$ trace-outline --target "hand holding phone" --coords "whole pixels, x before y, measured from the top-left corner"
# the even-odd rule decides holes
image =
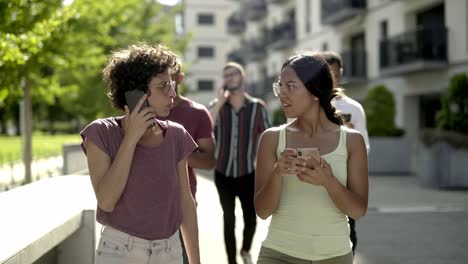
[[[132,90],[125,92],[125,96],[127,105],[129,107],[130,113],[134,111],[133,110],[137,104],[141,97],[143,97],[145,93],[142,91],[137,89],[133,89],[135,90]],[[138,112],[141,112],[141,110],[147,107],[150,107],[146,99]]]
[[[309,156],[311,156],[320,162],[320,153],[318,148],[298,148],[296,149],[297,153],[297,157],[300,158],[306,159]]]

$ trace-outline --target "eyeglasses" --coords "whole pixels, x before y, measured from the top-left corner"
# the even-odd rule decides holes
[[[279,79],[276,79],[275,82],[273,82],[272,86],[274,95],[277,97],[279,97],[279,95],[282,90],[289,94],[293,92],[296,87],[292,83],[288,82],[284,83],[286,84],[281,83]]]
[[[152,86],[157,87],[159,89],[165,94],[163,95],[168,95],[171,90],[175,90],[176,84],[175,80],[170,82],[165,82],[161,85],[149,85]]]

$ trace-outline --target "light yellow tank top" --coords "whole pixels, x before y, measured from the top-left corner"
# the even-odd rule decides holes
[[[284,175],[283,180],[283,187],[278,209],[273,213],[267,237],[263,243],[263,246],[294,257],[314,261],[331,258],[347,254],[351,251],[351,243],[349,239],[349,229],[347,216],[337,208],[324,187],[301,182],[295,175]],[[331,166],[334,175],[345,187],[347,182],[347,163],[346,128],[341,126],[339,143],[336,149],[329,154],[321,155]],[[280,130],[277,153],[278,158],[286,145],[286,125],[283,125]]]

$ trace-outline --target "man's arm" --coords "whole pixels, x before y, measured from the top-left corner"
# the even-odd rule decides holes
[[[189,156],[187,160],[190,167],[200,169],[206,169],[208,170],[214,168],[215,164],[215,158],[214,154],[215,148],[215,142],[213,137],[209,138],[204,138],[196,140],[196,142],[198,145],[198,149]]]
[[[230,92],[222,87],[219,89],[218,90],[218,95],[210,104],[210,109],[209,111],[211,115],[212,121],[214,123],[216,123],[217,118],[221,109],[227,100],[230,94]]]
[[[198,145],[198,149],[189,156],[187,160],[189,166],[193,168],[204,169],[210,169],[214,168],[216,162],[215,157],[215,142],[213,132],[213,122],[207,109],[204,107],[197,112],[199,119],[197,123],[198,124],[197,129],[194,133],[193,137]]]

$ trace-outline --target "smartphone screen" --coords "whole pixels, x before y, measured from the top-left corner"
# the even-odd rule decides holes
[[[131,113],[140,99],[144,94],[144,92],[140,90],[136,89],[133,90],[125,92],[125,96],[127,104],[129,108],[129,109]],[[146,100],[145,101],[142,106],[139,110],[139,112],[143,109],[150,106]]]
[[[298,148],[296,149],[297,153],[297,157],[300,158],[304,158],[308,156],[312,156],[314,158],[318,161],[320,161],[320,156],[319,149],[317,148]]]

